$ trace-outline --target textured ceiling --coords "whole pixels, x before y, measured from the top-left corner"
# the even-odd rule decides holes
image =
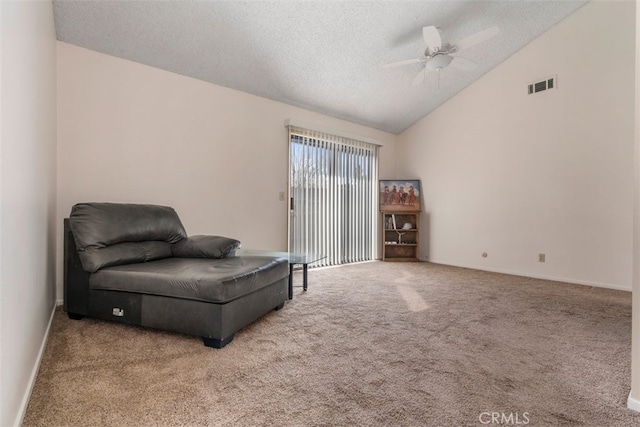
[[[276,1],[59,1],[54,1],[55,22],[58,40],[104,53],[322,113],[397,134],[407,128],[581,6],[586,1],[385,1],[381,0],[359,1]],[[427,82],[413,87],[412,82],[421,68],[420,63],[386,70],[381,64],[420,57],[425,49],[421,28],[429,25],[439,26],[444,40],[454,43],[487,27],[498,26],[502,32],[496,36],[459,54],[480,65],[470,72],[449,67],[439,73],[429,72]]]

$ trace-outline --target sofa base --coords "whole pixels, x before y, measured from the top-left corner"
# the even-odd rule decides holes
[[[225,346],[233,340],[235,334],[231,334],[231,335],[224,339],[207,338],[203,338],[204,345],[208,347],[219,349]],[[278,311],[284,307],[284,302],[283,302],[277,306],[272,310]]]
[[[234,335],[232,335],[224,340],[220,339],[203,338],[203,341],[205,346],[214,348],[219,349],[223,348],[225,346],[233,340]]]
[[[236,332],[271,311],[281,309],[287,297],[288,278],[284,278],[259,289],[250,294],[222,304],[168,297],[127,292],[90,289],[86,316],[99,319],[202,337],[206,346],[220,349],[231,342]],[[86,315],[67,311],[69,318],[76,320],[82,319]]]

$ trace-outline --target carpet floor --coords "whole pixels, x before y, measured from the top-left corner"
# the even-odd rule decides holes
[[[293,300],[237,333],[232,343],[220,350],[204,347],[200,338],[89,319],[70,321],[62,310],[57,310],[23,426],[433,426],[529,425],[534,426],[639,426],[640,414],[625,408],[630,384],[631,293],[425,263],[393,263],[373,262],[309,271],[309,291],[295,290]],[[295,282],[300,283],[300,274],[295,272]]]

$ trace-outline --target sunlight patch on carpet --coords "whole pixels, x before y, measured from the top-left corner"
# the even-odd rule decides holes
[[[413,289],[406,285],[400,284],[395,284],[401,296],[406,303],[409,310],[413,312],[419,312],[427,309],[428,306],[421,296]]]
[[[399,293],[407,305],[408,309],[413,312],[419,312],[425,310],[429,307],[424,300],[421,295],[416,292],[409,283],[413,275],[409,273],[403,272],[402,276],[394,280],[394,282]]]

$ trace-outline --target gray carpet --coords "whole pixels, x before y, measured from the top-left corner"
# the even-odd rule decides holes
[[[236,334],[234,341],[222,350],[207,349],[198,338],[92,320],[70,321],[61,310],[57,312],[25,420],[24,426],[249,426],[268,425],[291,426],[490,426],[492,412],[503,425],[558,426],[640,426],[640,415],[625,408],[630,385],[631,293],[519,277],[424,263],[389,263],[375,262],[309,271],[310,291],[295,290],[293,301]]]

